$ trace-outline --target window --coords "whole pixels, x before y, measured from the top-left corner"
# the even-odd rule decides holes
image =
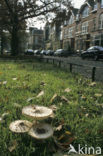
[[[71,38],[73,37],[73,27],[71,28],[69,28],[68,33],[68,37]]]
[[[84,22],[82,25],[82,34],[87,34],[88,32],[88,22]]]
[[[101,0],[101,8],[103,8],[103,0]]]
[[[99,28],[102,29],[103,29],[103,14],[101,14],[99,20]]]
[[[67,38],[68,34],[68,29],[65,29],[64,32],[64,38]]]
[[[88,16],[89,14],[89,7],[87,5],[82,12],[82,16],[83,18]]]
[[[94,18],[93,21],[93,30],[96,30],[96,18]]]
[[[93,7],[93,10],[97,10],[97,3],[95,3]]]
[[[71,14],[69,21],[69,25],[72,24],[73,24],[74,20],[74,16],[72,15]]]

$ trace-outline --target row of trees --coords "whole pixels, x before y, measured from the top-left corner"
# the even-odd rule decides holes
[[[62,6],[63,8],[63,4],[65,7],[69,7],[70,5],[70,1],[68,0],[0,0],[0,33],[2,40],[3,30],[8,31],[10,31],[9,32],[11,36],[11,49],[12,55],[16,55],[19,54],[19,34],[20,30],[22,30],[26,29],[26,23],[29,18],[46,17],[46,20],[50,15],[50,13],[57,14],[59,13]]]

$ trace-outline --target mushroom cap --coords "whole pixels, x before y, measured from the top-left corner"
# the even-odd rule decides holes
[[[43,139],[46,139],[52,136],[53,134],[53,129],[49,124],[43,123],[45,124],[41,123],[43,124],[32,125],[34,126],[29,130],[28,134],[33,137],[37,139],[41,139],[39,140]]]
[[[27,106],[22,109],[22,114],[26,115],[33,118],[40,120],[45,119],[52,115],[53,112],[52,109],[42,106],[33,105],[35,106],[29,105],[31,106]]]
[[[28,132],[32,125],[32,123],[26,120],[17,120],[13,122],[12,122],[9,127],[9,129],[13,132],[19,133],[23,133]]]

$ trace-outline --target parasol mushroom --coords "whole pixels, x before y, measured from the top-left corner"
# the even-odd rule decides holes
[[[29,135],[37,139],[41,139],[39,140],[43,139],[46,139],[52,136],[53,135],[53,131],[52,127],[48,124],[44,124],[46,123],[42,124],[44,123],[40,124],[34,125],[33,126],[28,133]]]
[[[35,106],[29,105],[31,106],[27,106],[22,109],[22,114],[29,116],[38,120],[45,119],[52,115],[53,112],[52,109],[42,106],[33,105]]]
[[[9,127],[10,130],[17,133],[23,133],[28,132],[32,125],[32,123],[26,120],[17,120],[13,122],[12,122]]]

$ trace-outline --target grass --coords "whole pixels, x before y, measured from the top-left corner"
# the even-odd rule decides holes
[[[9,114],[0,124],[0,155],[3,156],[25,156],[23,155],[30,156],[34,155],[37,156],[52,156],[58,149],[55,144],[53,137],[45,141],[38,141],[32,138],[26,134],[18,134],[12,133],[9,129],[9,125],[12,121],[20,119],[25,119],[29,120],[29,118],[24,117],[21,112],[23,106],[29,105],[31,104],[42,105],[50,107],[50,106],[54,105],[58,108],[55,112],[55,117],[45,121],[49,123],[54,127],[62,126],[62,128],[54,133],[55,137],[60,139],[67,132],[71,135],[66,138],[68,142],[67,146],[69,147],[69,142],[77,148],[78,144],[84,146],[86,145],[96,147],[100,146],[103,150],[103,88],[103,84],[98,83],[94,86],[90,86],[91,82],[90,80],[86,79],[79,75],[70,73],[46,63],[35,62],[5,61],[0,61],[0,83],[1,81],[0,88],[0,117],[3,113],[8,112]],[[15,142],[19,145],[15,148],[11,153],[8,147],[15,146]],[[38,98],[36,97],[43,89],[45,95]],[[69,102],[65,101],[66,100],[61,100],[60,96],[65,96]],[[51,99],[55,93],[58,95],[52,102]],[[63,91],[67,88],[69,88],[72,90],[68,93]],[[27,103],[27,98],[35,97],[34,99]],[[16,108],[15,103],[20,104],[21,108]],[[3,85],[2,82],[7,81],[7,83]],[[17,80],[13,80],[13,78],[17,78]],[[45,85],[41,85],[42,81]],[[99,96],[95,94],[101,95]]]

